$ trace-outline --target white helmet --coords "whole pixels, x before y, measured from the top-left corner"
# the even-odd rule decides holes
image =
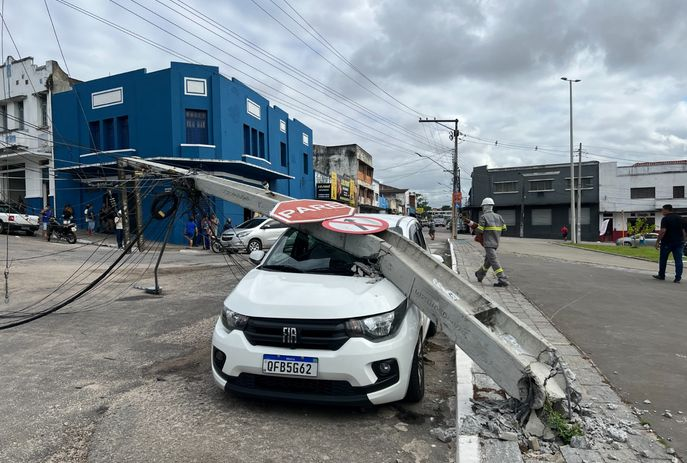
[[[493,198],[487,197],[485,198],[484,198],[481,204],[481,206],[490,205],[492,206],[495,205]]]

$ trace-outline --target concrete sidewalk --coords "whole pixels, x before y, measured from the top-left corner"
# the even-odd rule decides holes
[[[624,403],[589,359],[565,338],[541,312],[515,287],[493,288],[493,275],[489,275],[480,287],[473,273],[482,263],[484,250],[470,239],[451,241],[456,266],[461,275],[483,289],[485,295],[513,314],[556,347],[577,377],[578,388],[582,391],[581,411],[572,418],[584,430],[584,438],[575,438],[567,446],[545,429],[536,430],[528,424],[527,429],[518,429],[501,406],[495,405],[504,393],[476,367],[472,368],[473,385],[471,401],[475,416],[460,410],[460,403],[466,403],[465,397],[458,397],[459,411],[458,461],[465,463],[475,461],[525,462],[554,461],[570,463],[619,461],[631,463],[635,462],[680,461],[672,448],[664,446],[647,424],[643,424],[632,408]],[[480,456],[472,455],[476,447]],[[505,426],[510,432],[502,432]]]

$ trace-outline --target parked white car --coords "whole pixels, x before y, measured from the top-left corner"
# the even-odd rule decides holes
[[[253,252],[250,259],[260,264],[245,276],[227,297],[213,334],[211,363],[215,382],[225,390],[244,396],[274,399],[355,405],[379,404],[403,400],[420,401],[424,394],[423,344],[426,337],[434,334],[436,327],[415,305],[409,304],[404,294],[388,280],[371,275],[361,276],[354,268],[363,271],[364,266],[355,257],[294,229],[289,229],[269,253]],[[388,222],[391,229],[427,249],[419,222],[413,217],[393,215],[373,215]]]
[[[436,227],[444,227],[446,226],[446,222],[445,218],[441,217],[437,217],[433,218],[433,219],[435,226]]]
[[[247,221],[234,228],[224,231],[220,238],[223,246],[234,251],[244,251],[251,252],[271,248],[287,229],[286,225],[266,217],[259,217]]]
[[[9,204],[4,202],[0,202],[0,234],[5,233],[8,231],[22,231],[31,237],[39,228],[39,218],[38,216],[19,213],[16,209]]]

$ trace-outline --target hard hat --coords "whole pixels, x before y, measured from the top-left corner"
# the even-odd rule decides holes
[[[495,204],[493,199],[489,197],[485,197],[487,198],[484,198],[481,204],[481,206],[489,205],[493,206]]]

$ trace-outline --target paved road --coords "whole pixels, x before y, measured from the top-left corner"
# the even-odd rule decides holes
[[[236,282],[237,266],[228,267],[222,256],[193,251],[175,251],[168,254],[161,272],[162,297],[147,296],[135,289],[124,292],[147,266],[147,259],[112,276],[101,291],[62,311],[18,328],[0,332],[0,391],[4,392],[0,407],[0,462],[200,462],[405,462],[449,462],[455,450],[428,435],[431,428],[445,425],[453,418],[448,399],[455,394],[453,347],[441,333],[427,344],[427,392],[423,403],[411,405],[402,403],[368,409],[301,406],[240,399],[218,389],[212,382],[209,363],[211,333],[223,300]],[[57,287],[92,253],[91,262],[101,262],[101,267],[86,265],[78,275],[48,299],[60,299],[80,288],[119,254],[116,250],[44,242],[39,239],[10,236],[10,255],[15,259],[10,272],[11,304],[0,307],[0,316],[37,300]],[[148,272],[138,284],[145,287],[152,283]]]
[[[501,251],[502,263],[514,284],[544,312],[567,337],[589,355],[625,400],[635,403],[638,408],[650,410],[645,417],[662,437],[672,439],[672,444],[683,458],[687,452],[687,285],[653,280],[650,275],[656,271],[656,266],[651,263],[563,247],[540,240],[505,239]],[[672,411],[673,420],[661,416],[666,408]],[[642,404],[647,398],[652,404]]]

